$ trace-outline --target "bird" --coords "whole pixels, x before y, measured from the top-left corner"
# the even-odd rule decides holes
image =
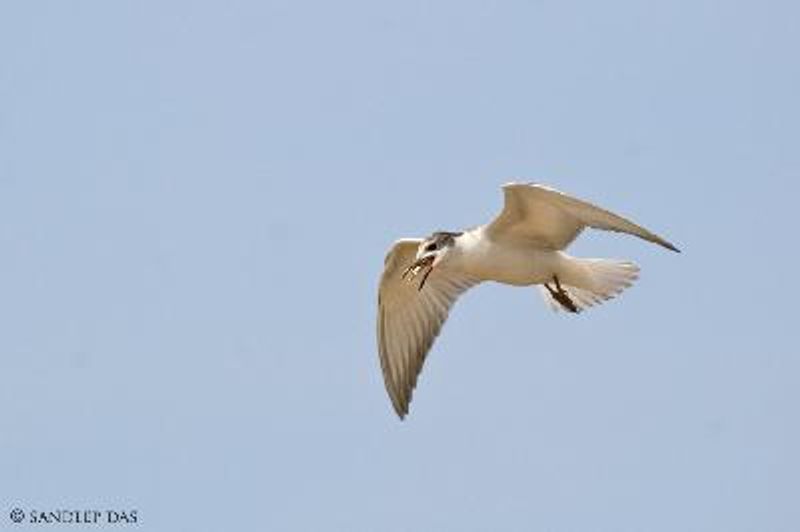
[[[509,183],[502,186],[504,197],[504,208],[490,223],[461,231],[436,231],[426,238],[402,238],[394,242],[386,256],[378,290],[377,331],[378,353],[385,385],[394,410],[401,420],[407,416],[413,392],[427,355],[459,296],[479,283],[490,281],[521,287],[537,285],[545,301],[553,310],[576,314],[618,295],[638,278],[639,268],[632,261],[573,257],[564,251],[587,227],[630,234],[675,252],[681,251],[669,241],[617,214],[544,185],[533,183]]]

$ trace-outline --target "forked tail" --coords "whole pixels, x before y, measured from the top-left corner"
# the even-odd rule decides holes
[[[563,279],[559,280],[555,278],[551,283],[539,287],[545,301],[554,311],[563,310],[576,313],[595,305],[611,299],[633,284],[638,277],[639,269],[637,265],[632,262],[606,259],[583,259],[571,258],[571,273]]]

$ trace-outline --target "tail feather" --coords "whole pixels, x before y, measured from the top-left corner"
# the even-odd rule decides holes
[[[575,306],[581,311],[611,299],[633,284],[638,277],[639,269],[637,265],[632,262],[606,259],[574,259],[580,267],[582,280],[580,288],[562,280],[561,286]],[[539,286],[540,290],[545,301],[554,311],[563,310],[562,304],[555,300],[550,292],[543,286]]]

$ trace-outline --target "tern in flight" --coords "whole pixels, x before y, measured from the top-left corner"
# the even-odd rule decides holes
[[[386,257],[378,295],[377,336],[380,360],[386,388],[394,408],[401,419],[407,415],[414,388],[425,359],[454,302],[463,292],[483,281],[493,281],[516,286],[538,285],[545,300],[553,309],[576,313],[614,297],[634,282],[638,276],[638,267],[630,261],[575,258],[563,252],[586,227],[628,233],[678,252],[674,245],[646,229],[616,214],[543,185],[511,183],[503,186],[505,204],[502,211],[490,224],[459,232],[439,231],[424,239],[401,239],[395,242]]]

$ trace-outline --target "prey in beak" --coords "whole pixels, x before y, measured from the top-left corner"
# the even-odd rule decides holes
[[[433,263],[435,259],[434,255],[429,255],[416,260],[409,266],[405,269],[402,275],[402,279],[412,282],[424,269],[425,271],[418,287],[418,291],[421,291],[428,277],[433,269]]]

